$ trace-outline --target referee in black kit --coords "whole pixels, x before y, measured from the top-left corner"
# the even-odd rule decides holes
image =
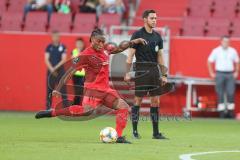
[[[132,35],[131,40],[138,38],[142,38],[146,40],[147,45],[133,45],[129,50],[129,54],[127,60],[127,72],[125,76],[125,80],[128,81],[131,79],[129,72],[132,65],[132,61],[135,54],[136,58],[136,62],[133,66],[135,73],[135,79],[134,77],[135,85],[135,100],[131,115],[132,119],[133,131],[133,137],[139,139],[140,137],[137,128],[139,117],[139,112],[143,97],[146,96],[150,96],[151,101],[150,114],[153,127],[153,139],[166,139],[159,131],[158,125],[159,119],[159,95],[169,92],[173,87],[171,83],[167,83],[167,77],[166,70],[168,70],[164,67],[163,52],[163,42],[162,38],[159,33],[158,33],[152,29],[156,26],[157,18],[157,13],[153,10],[147,10],[143,13],[142,17],[144,21],[144,27],[143,27],[137,31]]]

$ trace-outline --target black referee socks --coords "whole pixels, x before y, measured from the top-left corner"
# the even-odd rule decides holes
[[[133,106],[132,109],[131,115],[133,130],[133,132],[135,133],[139,132],[137,130],[137,127],[139,119],[139,110],[140,106]]]
[[[152,121],[153,129],[153,135],[155,135],[159,134],[158,122],[159,120],[159,107],[151,107],[150,110],[150,116]]]

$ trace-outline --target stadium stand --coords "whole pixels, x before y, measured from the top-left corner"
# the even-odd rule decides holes
[[[0,28],[1,26],[1,22],[3,13],[5,12],[7,8],[7,4],[6,1],[2,0],[1,2],[0,0]]]
[[[239,31],[240,26],[240,22],[239,21],[235,21],[235,23],[233,25],[232,37],[240,37],[240,29]]]
[[[20,13],[19,14],[21,13],[22,15],[24,8],[24,7],[27,1],[25,0],[9,0],[9,3],[8,12]]]
[[[141,17],[144,10],[149,9],[153,9],[157,11],[159,18],[158,26],[160,27],[164,26],[168,26],[171,30],[172,35],[178,35],[179,31],[179,29],[181,26],[182,22],[182,18],[184,14],[185,9],[186,9],[188,4],[188,0],[179,0],[182,2],[177,3],[176,4],[174,0],[167,0],[169,1],[161,0],[152,0],[150,4],[148,0],[142,0],[136,13],[136,16],[133,21],[133,26],[142,26],[143,24]]]
[[[78,13],[77,15],[76,13],[75,19],[73,25],[72,33],[91,33],[92,29],[95,27],[96,23],[96,18],[95,14],[84,14]]]
[[[27,17],[26,21],[24,25],[24,31],[33,32],[46,32],[47,26],[47,13],[45,12],[30,12]]]
[[[70,14],[62,14],[54,13],[51,18],[50,25],[49,23],[49,28],[48,30],[50,31],[55,30],[59,30],[57,31],[62,32],[66,33],[70,32],[70,28],[72,23],[72,18]]]
[[[231,0],[227,1],[223,0],[204,0],[200,1],[196,0],[190,0],[189,4],[186,10],[186,15],[188,16],[184,18],[183,22],[183,26],[180,30],[181,35],[188,36],[199,36],[204,35],[202,36],[218,37],[222,35],[229,35],[234,37],[239,35],[238,34],[237,27],[235,27],[235,23],[238,23],[239,20],[237,16],[238,16],[239,11],[240,7],[240,2],[237,0]],[[202,31],[203,33],[200,32]]]
[[[183,32],[183,35],[201,36],[203,36],[203,34],[204,32],[203,33],[204,24],[207,22],[202,18],[197,19],[193,18],[185,18],[183,21],[183,30],[180,32]]]
[[[135,26],[142,26],[143,24],[141,16],[143,11],[146,9],[155,9],[158,14],[158,27],[168,26],[170,28],[172,36],[180,35],[181,36],[202,36],[217,37],[226,34],[237,38],[240,34],[238,30],[239,24],[240,2],[239,0],[196,0],[179,0],[179,3],[175,3],[175,0],[152,0],[150,4],[148,0],[141,0],[139,6],[137,7],[135,16],[131,17],[129,11],[125,12],[125,17],[132,19],[132,23],[126,23]],[[0,21],[1,31],[19,31],[42,32],[50,31],[56,28],[62,32],[75,33],[89,33],[96,26],[105,27],[108,32],[111,25],[121,25],[121,23],[119,15],[111,14],[104,14],[99,17],[99,21],[96,21],[96,14],[76,13],[77,9],[80,4],[79,0],[73,0],[76,9],[73,12],[73,14],[66,15],[55,13],[52,16],[51,23],[47,25],[45,12],[31,12],[27,18],[25,25],[21,25],[21,18],[26,0],[2,0],[0,3]],[[127,9],[129,9],[129,0],[124,0],[124,3]],[[121,35],[121,32],[117,33]],[[135,9],[133,6],[132,9]]]
[[[22,18],[22,14],[17,13],[5,12],[4,14],[3,12],[1,23],[2,21],[2,24],[0,30],[5,31],[22,31],[22,25],[21,27]]]
[[[0,13],[6,10],[6,2],[3,0],[1,1],[0,2]]]
[[[208,19],[208,25],[209,29],[208,33],[209,32],[207,36],[213,37],[217,37],[221,35],[221,34],[223,35],[227,35],[229,34],[228,29],[228,28],[230,24],[230,23],[229,19],[221,19],[212,18]]]
[[[120,25],[120,16],[116,14],[102,14],[99,18],[99,22],[98,26],[100,27],[104,27],[108,30],[106,31],[109,31],[110,26],[115,25]]]

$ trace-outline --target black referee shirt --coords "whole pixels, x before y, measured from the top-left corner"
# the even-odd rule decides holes
[[[51,64],[53,67],[57,65],[61,60],[62,58],[62,54],[66,54],[66,49],[65,45],[64,45],[60,43],[58,43],[60,44],[56,46],[52,44],[49,44],[46,49],[45,52],[49,54],[49,60]]]
[[[151,32],[153,33],[148,33],[145,29],[145,27],[142,27],[142,28],[135,32],[134,33],[131,38],[131,40],[139,38],[142,38],[146,40],[147,41],[147,45],[137,44],[132,46],[132,48],[136,49],[136,53],[135,54],[136,58],[136,62],[153,62],[158,63],[158,51],[161,49],[163,49],[163,41],[161,35],[155,31]]]

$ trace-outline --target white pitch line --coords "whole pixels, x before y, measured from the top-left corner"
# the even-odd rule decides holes
[[[190,157],[193,157],[191,156],[205,155],[210,154],[225,153],[236,153],[240,152],[239,150],[234,150],[236,151],[219,151],[205,152],[194,153],[188,154],[183,154],[179,156],[180,160],[197,160]]]

